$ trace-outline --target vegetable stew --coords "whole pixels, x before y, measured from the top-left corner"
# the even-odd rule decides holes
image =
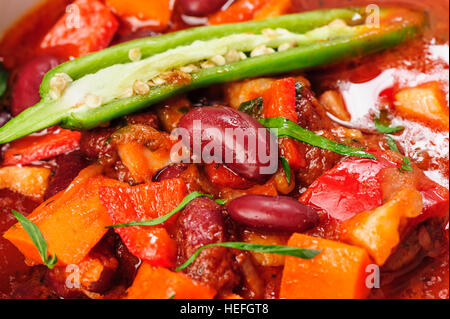
[[[163,0],[45,0],[4,33],[0,46],[0,299],[366,299],[449,299],[448,213],[449,209],[449,34],[448,1],[388,0],[371,1],[361,0]]]

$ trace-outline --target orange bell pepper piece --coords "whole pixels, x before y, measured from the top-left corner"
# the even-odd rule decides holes
[[[102,166],[94,165],[83,170],[67,189],[56,195],[41,205],[27,217],[39,228],[48,245],[48,251],[51,256],[55,254],[58,258],[58,264],[78,264],[87,256],[90,251],[101,239],[107,231],[106,226],[111,225],[111,220],[99,198],[99,187],[104,186],[111,186],[124,185],[119,181],[108,179],[100,175],[102,171]],[[5,233],[4,237],[14,244],[24,255],[30,261],[37,264],[43,263],[37,249],[29,236],[20,224],[16,224]]]
[[[113,14],[101,1],[95,0],[75,0],[66,12],[44,38],[40,46],[43,51],[56,55],[67,61],[71,57],[77,58],[92,52],[106,48],[110,43],[119,27],[119,23]],[[133,1],[127,4],[134,3]]]
[[[384,264],[400,241],[403,223],[409,218],[414,218],[420,215],[423,207],[422,196],[418,190],[406,189],[397,193],[392,199],[382,206],[370,211],[358,214],[351,219],[346,221],[341,225],[342,229],[341,239],[366,249],[379,266]]]
[[[133,17],[144,22],[155,30],[163,30],[168,26],[173,12],[173,0],[135,0],[131,1],[121,0],[105,0],[106,4],[119,16],[125,19]]]
[[[280,294],[280,298],[293,299],[357,299],[366,298],[371,290],[366,285],[366,269],[372,262],[368,254],[364,249],[334,241],[332,241],[301,234],[293,234],[287,245],[290,246],[311,249],[317,249],[322,251],[319,255],[314,258],[309,260],[305,260],[294,257],[286,257],[285,266],[282,276],[282,280]]]
[[[288,13],[293,10],[293,7],[292,0],[269,0],[266,5],[256,12],[254,16],[254,20],[261,20],[274,17],[280,16]]]
[[[196,282],[186,275],[182,273],[177,273],[173,272],[168,269],[159,267],[154,267],[144,262],[139,269],[138,273],[132,285],[129,289],[127,299],[212,299],[217,292],[213,289]]]

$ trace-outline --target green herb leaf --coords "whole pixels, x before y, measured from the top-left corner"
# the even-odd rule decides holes
[[[404,163],[405,164],[401,165],[400,170],[405,171],[412,172],[413,170],[413,168],[412,168],[410,159],[408,157],[404,156],[403,159]]]
[[[363,148],[357,148],[335,142],[308,130],[305,129],[293,122],[283,117],[279,117],[275,118],[261,119],[259,121],[262,125],[271,130],[279,137],[289,137],[307,144],[324,149],[343,155],[360,157],[372,159],[377,159],[374,155],[363,151]]]
[[[263,99],[262,97],[258,97],[258,98],[245,102],[241,104],[238,110],[247,114],[257,119],[261,118],[262,109],[263,105]]]
[[[174,299],[176,296],[176,294],[174,294],[172,295],[167,299]]]
[[[377,130],[381,133],[389,134],[404,130],[405,128],[402,126],[392,126],[386,125],[381,122],[380,118],[375,117],[374,120],[374,124]]]
[[[38,251],[41,257],[43,262],[49,269],[53,269],[57,263],[57,259],[56,255],[52,256],[48,256],[47,249],[47,244],[41,232],[37,226],[32,222],[20,213],[14,210],[11,211],[32,240]]]
[[[262,245],[239,242],[227,242],[223,243],[217,243],[206,245],[197,250],[185,263],[176,269],[176,271],[180,271],[186,268],[193,263],[203,250],[212,247],[224,247],[242,250],[251,251],[262,253],[271,253],[275,254],[291,256],[300,258],[305,259],[311,259],[317,256],[321,252],[320,250],[306,249],[294,247],[279,245]]]
[[[173,210],[167,214],[158,218],[152,220],[140,221],[134,221],[129,223],[123,224],[119,224],[105,227],[108,228],[119,228],[123,227],[142,226],[154,226],[162,224],[176,214],[182,210],[192,201],[197,198],[202,197],[207,197],[212,199],[212,196],[198,192],[193,192],[185,197],[179,205]]]
[[[9,74],[7,70],[5,69],[4,68],[2,63],[0,61],[0,99],[6,91],[7,87]]]
[[[226,200],[222,199],[219,199],[215,200],[216,203],[223,206],[224,205],[226,204]]]
[[[291,169],[288,161],[285,157],[281,156],[280,159],[284,170],[286,175],[287,180],[290,186],[291,182]]]
[[[408,171],[409,172],[413,171],[411,164],[411,162],[409,158],[405,156],[403,156],[403,160],[404,164],[398,169],[402,172]],[[402,155],[399,150],[394,139],[390,136],[387,136],[386,138],[390,149],[393,151],[397,152],[397,153]]]

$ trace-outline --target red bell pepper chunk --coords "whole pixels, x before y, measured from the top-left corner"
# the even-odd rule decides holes
[[[266,118],[283,117],[292,121],[296,123],[298,122],[298,115],[296,111],[296,94],[295,79],[291,77],[279,80],[272,83],[271,87],[264,93],[263,117]]]
[[[4,157],[3,166],[19,165],[17,164],[25,165],[37,161],[51,158],[74,150],[78,148],[81,137],[81,133],[77,131],[73,131],[62,129],[58,127],[48,128],[45,134],[27,136],[11,143],[4,153]]]
[[[180,179],[171,179],[156,183],[145,184],[133,187],[104,187],[100,189],[100,198],[114,224],[122,224],[140,220],[151,220],[162,216],[168,213],[179,205],[186,195],[187,192],[185,183]],[[124,227],[115,229],[122,239],[125,244],[132,254],[154,266],[173,267],[175,263],[177,251],[176,242],[170,237],[169,233],[164,226],[172,226],[176,220],[176,216],[174,216],[163,225],[146,227],[142,226]]]
[[[248,189],[256,184],[240,176],[232,171],[222,164],[217,164],[213,163],[211,164],[207,164],[204,169],[206,174],[211,182],[216,185],[220,187],[228,187],[234,189]]]
[[[314,207],[325,212],[333,218],[342,221],[349,219],[359,213],[372,210],[383,204],[383,196],[381,186],[381,182],[378,175],[382,169],[395,167],[398,165],[380,156],[379,161],[368,159],[359,159],[351,158],[340,163],[334,168],[317,179],[300,198],[301,202]]]
[[[298,115],[296,111],[296,94],[295,79],[291,77],[273,82],[268,90],[266,90],[263,96],[264,101],[262,113],[263,117],[266,118],[283,117],[297,123],[298,121]],[[282,138],[280,141],[280,154],[285,157],[289,163],[290,167],[295,170],[305,166],[306,162],[305,156],[297,146],[298,142],[288,138]]]
[[[317,179],[300,198],[301,202],[314,207],[325,212],[331,217],[340,221],[344,221],[362,212],[370,211],[384,204],[380,174],[383,169],[392,168],[397,168],[401,165],[396,163],[383,153],[376,152],[377,160],[350,158],[340,163],[334,168]],[[449,193],[447,189],[430,180],[420,172],[418,176],[416,185],[417,189],[423,196],[424,207],[421,215],[410,221],[409,226],[411,227],[433,216],[443,216],[448,211]]]
[[[119,24],[113,13],[101,1],[95,0],[75,0],[66,12],[44,38],[40,46],[44,51],[58,56],[63,59],[67,60],[72,57],[76,58],[105,48],[109,45],[119,27]]]

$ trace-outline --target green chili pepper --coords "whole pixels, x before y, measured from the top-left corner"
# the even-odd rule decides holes
[[[25,111],[0,129],[0,145],[56,124],[72,129],[89,129],[114,119],[140,110],[178,94],[215,84],[239,80],[250,77],[275,74],[319,66],[378,51],[394,46],[414,36],[422,23],[403,21],[380,27],[364,25],[364,10],[358,8],[315,11],[278,17],[260,21],[195,28],[160,36],[132,41],[62,64],[46,74],[41,86],[41,102]],[[233,50],[240,52],[240,61],[216,62],[215,66],[188,72],[186,78],[181,82],[168,81],[161,83],[154,81],[167,71],[180,70],[184,67],[218,58]],[[268,48],[269,54],[261,56],[249,55],[259,47]],[[283,52],[275,50],[281,45],[294,42],[298,45]],[[65,79],[64,89],[55,92],[57,78]],[[139,50],[140,61],[130,60],[132,49]],[[136,83],[143,83],[143,90],[134,90],[134,97],[129,94]],[[276,29],[277,36],[268,35],[265,29]],[[343,20],[349,24],[329,23],[337,19]],[[151,87],[146,88],[147,81],[151,81]],[[382,10],[382,14],[388,14],[389,10]]]

